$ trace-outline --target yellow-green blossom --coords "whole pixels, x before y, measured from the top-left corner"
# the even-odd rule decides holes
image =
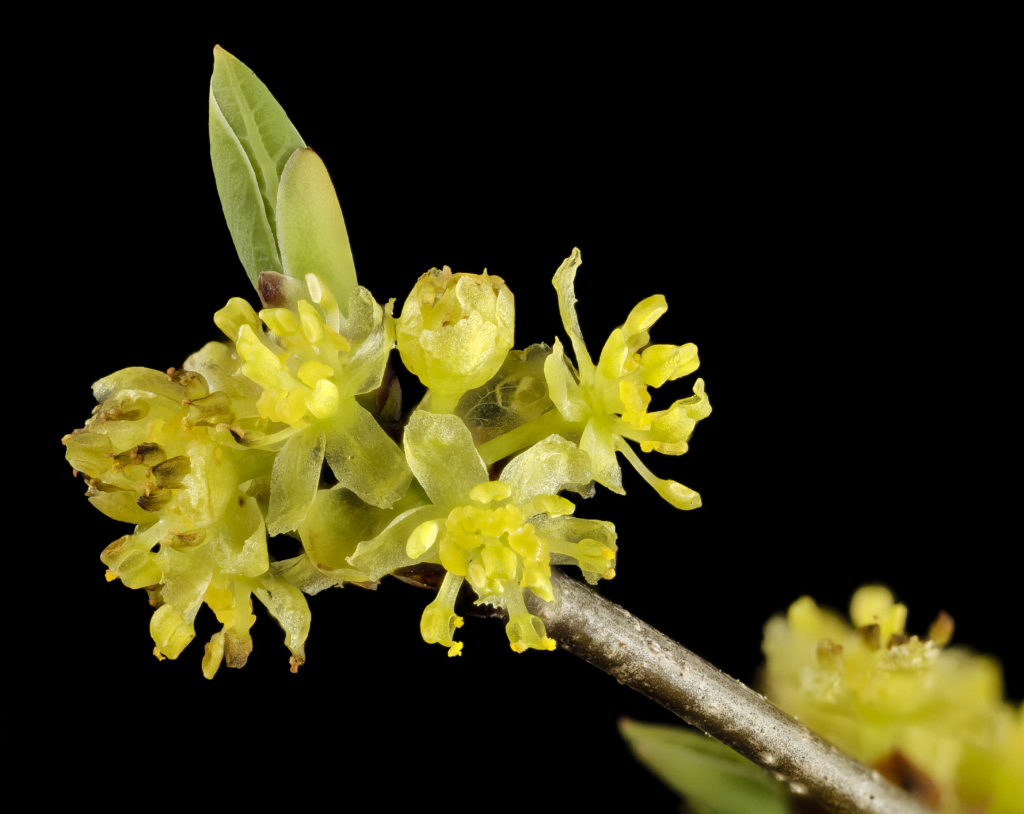
[[[523,592],[529,590],[546,601],[552,601],[551,564],[577,564],[591,583],[614,576],[615,532],[611,523],[570,517],[575,505],[556,493],[564,489],[585,490],[590,482],[589,461],[575,445],[558,436],[551,436],[514,459],[503,471],[500,481],[491,481],[465,424],[454,415],[415,411],[409,421],[403,441],[409,465],[431,503],[403,513],[375,538],[361,544],[348,562],[374,579],[403,566],[424,562],[440,563],[447,572],[437,596],[424,612],[420,628],[425,641],[447,645],[450,655],[459,655],[463,644],[454,640],[454,631],[463,624],[454,607],[462,583],[469,583],[479,602],[504,609],[510,618],[505,630],[514,651],[555,648],[540,619],[527,612]]]
[[[905,633],[906,609],[882,586],[867,586],[854,594],[850,611],[853,626],[804,597],[793,604],[786,615],[772,618],[765,628],[765,692],[771,700],[858,759],[917,792],[932,807],[945,812],[979,811],[988,814],[1008,814],[1024,810],[1024,708],[1013,708],[1004,701],[1000,668],[994,660],[946,645],[952,634],[952,619],[942,613],[923,638]]]
[[[146,588],[156,609],[150,627],[157,657],[176,658],[195,635],[193,621],[203,603],[213,610],[224,627],[209,642],[202,669],[211,678],[223,659],[230,667],[242,667],[251,651],[252,595],[257,595],[283,625],[294,668],[302,663],[310,613],[300,592],[271,572],[263,518],[252,486],[269,478],[273,455],[247,447],[237,440],[259,434],[262,422],[256,415],[257,387],[234,374],[238,364],[226,346],[212,342],[186,362],[186,370],[166,373],[144,368],[128,368],[98,381],[93,390],[99,404],[85,427],[64,438],[68,461],[87,479],[89,500],[109,517],[137,524],[134,533],[120,538],[105,549],[100,558],[108,567],[108,580],[119,579],[130,588]],[[226,389],[210,391],[208,380],[195,369],[203,370]]]
[[[438,412],[449,412],[462,394],[487,382],[502,365],[514,342],[514,302],[512,293],[499,276],[454,273],[446,266],[442,270],[432,269],[420,277],[403,306],[397,325],[397,345],[405,366],[431,391],[430,408]]]
[[[561,343],[557,338],[544,369],[550,395],[561,417],[579,433],[579,446],[590,455],[594,480],[617,493],[624,493],[616,454],[621,452],[640,474],[665,499],[677,508],[690,509],[700,505],[699,494],[675,481],[656,478],[641,461],[626,439],[639,443],[642,450],[679,456],[687,451],[689,438],[697,422],[709,415],[711,410],[701,378],[694,383],[693,396],[677,401],[665,410],[649,412],[649,389],[693,372],[699,366],[696,345],[651,345],[648,330],[668,309],[663,295],[648,296],[632,309],[624,324],[611,332],[596,364],[592,360],[584,343],[575,309],[574,279],[582,258],[576,248],[555,273],[553,282],[559,296],[559,310],[576,358],[576,370],[569,365]]]
[[[330,291],[313,275],[306,275],[306,298],[298,299],[294,307],[267,308],[257,313],[243,300],[236,298],[214,316],[219,327],[235,342],[242,361],[241,373],[263,388],[256,406],[260,416],[282,427],[261,441],[265,448],[279,448],[273,471],[266,527],[274,535],[298,528],[315,498],[325,460],[339,483],[370,504],[388,507],[402,496],[411,478],[400,449],[355,397],[379,388],[394,340],[389,307],[383,310],[362,286],[353,290],[345,317]]]

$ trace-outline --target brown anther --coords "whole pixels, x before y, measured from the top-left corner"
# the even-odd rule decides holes
[[[443,567],[432,563],[422,563],[397,569],[391,574],[396,578],[415,587],[438,590],[446,573]]]
[[[159,487],[168,489],[181,488],[183,478],[191,472],[191,461],[187,455],[179,455],[164,461],[151,468],[150,472]]]
[[[231,629],[226,629],[224,643],[224,661],[228,668],[237,669],[244,667],[253,648],[252,638],[240,636]]]
[[[835,643],[830,639],[826,638],[819,641],[817,648],[817,656],[819,663],[827,664],[832,662],[842,655],[843,649],[842,645]]]
[[[906,643],[911,639],[907,634],[898,632],[890,635],[887,645],[887,649],[890,649]]]
[[[191,532],[173,535],[174,539],[172,544],[176,547],[190,547],[202,543],[205,538],[206,529],[198,529]]]
[[[940,647],[945,646],[951,640],[955,627],[953,617],[945,611],[941,610],[936,618],[929,627],[928,634],[928,638]]]
[[[250,442],[246,435],[246,431],[239,427],[225,423],[217,423],[214,428],[218,431],[225,431],[229,432],[237,443],[242,444],[246,444]]]
[[[88,488],[86,494],[88,498],[98,493],[102,493],[122,491],[126,491],[114,485],[106,483],[97,478],[89,478],[87,481]]]
[[[154,512],[158,511],[166,505],[173,497],[173,493],[168,490],[164,490],[157,488],[150,493],[144,494],[137,499],[137,503],[144,511]]]
[[[880,625],[876,623],[859,627],[858,632],[865,643],[872,649],[879,649],[881,646],[881,634]]]
[[[131,535],[125,535],[107,545],[101,553],[101,558],[109,557],[111,555],[131,540]]]

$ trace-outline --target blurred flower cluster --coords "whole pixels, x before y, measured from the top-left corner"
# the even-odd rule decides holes
[[[1001,669],[995,660],[949,645],[954,621],[942,612],[923,636],[906,634],[907,609],[883,586],[865,586],[854,595],[850,608],[850,623],[804,596],[766,625],[763,647],[766,659],[764,692],[772,701],[853,756],[914,793],[933,809],[950,812],[975,811],[997,814],[1020,812],[1024,794],[1024,706],[1015,707],[1004,701]]]
[[[151,629],[158,657],[176,658],[194,636],[194,619],[204,603],[224,626],[208,643],[202,669],[211,677],[221,662],[241,667],[251,649],[252,595],[282,624],[294,668],[301,664],[310,617],[304,594],[350,583],[371,587],[387,575],[417,573],[438,591],[420,618],[423,639],[461,654],[459,606],[488,605],[507,615],[506,633],[513,651],[550,650],[557,646],[525,604],[525,592],[552,601],[551,566],[571,565],[590,583],[615,576],[616,532],[611,522],[575,517],[576,504],[563,495],[594,496],[595,482],[623,494],[617,455],[622,454],[664,498],[681,509],[700,505],[696,492],[652,475],[629,444],[677,456],[685,451],[694,425],[711,411],[700,380],[693,396],[650,412],[651,390],[698,367],[694,346],[651,345],[648,329],[666,309],[662,296],[644,299],[608,339],[596,365],[587,352],[576,315],[573,282],[581,258],[576,250],[554,276],[564,325],[576,357],[572,362],[559,342],[514,350],[514,298],[502,278],[432,269],[417,281],[397,317],[361,286],[337,286],[311,272],[299,278],[268,271],[256,280],[264,308],[235,297],[213,317],[228,341],[211,343],[187,359],[181,370],[126,369],[99,381],[94,389],[98,405],[85,427],[66,436],[67,460],[86,480],[90,502],[109,516],[136,526],[102,553],[110,578],[147,591],[155,608]],[[396,347],[405,366],[427,389],[415,409],[404,410],[391,352]],[[302,542],[302,555],[276,561],[267,536],[288,535]]]

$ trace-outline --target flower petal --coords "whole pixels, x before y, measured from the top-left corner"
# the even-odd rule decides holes
[[[583,339],[575,305],[577,301],[574,290],[575,273],[582,262],[579,248],[574,248],[570,256],[560,266],[553,277],[553,283],[558,295],[559,309],[563,324],[573,346],[575,356],[582,380],[588,381],[592,373],[594,366]]]
[[[570,369],[560,340],[556,337],[551,354],[544,360],[544,374],[550,398],[559,412],[567,421],[576,422],[584,420],[588,413],[589,409],[581,388]]]
[[[612,491],[621,494],[626,494],[622,484],[621,469],[616,458],[616,443],[615,436],[605,424],[604,417],[599,415],[587,423],[578,446],[590,456],[592,475],[593,479]]]

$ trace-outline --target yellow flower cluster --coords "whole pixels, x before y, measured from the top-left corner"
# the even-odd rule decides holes
[[[136,530],[107,546],[100,558],[108,567],[107,580],[119,579],[129,588],[146,588],[156,609],[150,627],[158,658],[176,658],[195,636],[194,619],[203,603],[211,608],[223,626],[208,643],[202,670],[211,678],[223,660],[231,667],[243,666],[251,650],[252,595],[256,595],[284,625],[294,668],[302,663],[310,615],[303,595],[271,572],[263,517],[252,485],[269,475],[273,456],[239,444],[254,428],[255,395],[243,380],[231,382],[233,361],[226,347],[213,342],[185,363],[222,379],[226,389],[211,392],[206,378],[193,370],[161,372],[144,368],[128,368],[99,381],[93,388],[99,404],[84,428],[64,437],[69,463],[88,480],[90,501],[112,518],[136,524]]]

